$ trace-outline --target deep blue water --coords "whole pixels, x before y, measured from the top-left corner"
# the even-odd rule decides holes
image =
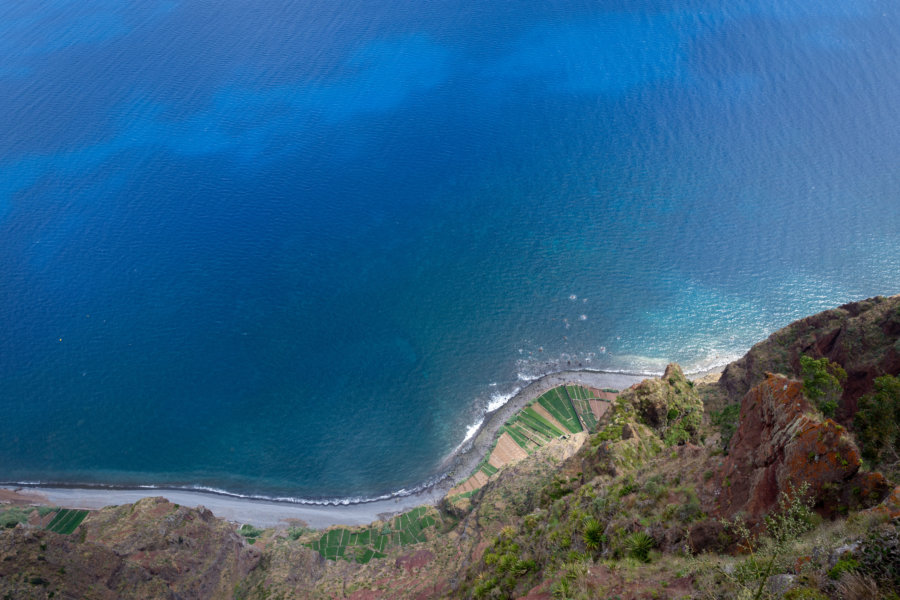
[[[691,369],[724,362],[794,318],[851,300],[900,290],[900,4],[882,1],[813,0],[461,1],[23,0],[0,6],[0,480],[205,486],[243,493],[309,498],[377,495],[418,485],[434,474],[495,397],[542,373],[571,366],[654,372],[673,359]]]

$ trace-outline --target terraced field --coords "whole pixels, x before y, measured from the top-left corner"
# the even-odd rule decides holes
[[[428,531],[439,523],[440,517],[435,509],[423,506],[403,514],[380,526],[361,529],[334,528],[327,531],[318,539],[304,544],[318,552],[327,559],[353,561],[364,564],[373,558],[383,558],[388,549],[428,541]]]
[[[593,432],[611,400],[619,393],[615,390],[603,390],[577,385],[567,385],[550,389],[509,419],[498,431],[498,442],[487,456],[476,468],[468,479],[449,492],[451,499],[461,499],[478,489],[503,466],[515,462],[524,456],[521,452],[510,451],[509,438],[529,455],[558,437],[583,431]]]
[[[45,527],[45,529],[54,532],[67,535],[73,533],[81,523],[90,511],[84,510],[60,509],[49,523]]]
[[[582,421],[584,428],[588,431],[595,431],[598,421],[591,408],[590,401],[592,399],[596,400],[602,397],[601,393],[597,390],[593,390],[582,386],[565,386],[564,390]]]

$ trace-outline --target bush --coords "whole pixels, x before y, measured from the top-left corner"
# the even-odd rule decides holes
[[[900,534],[897,529],[898,524],[896,519],[893,524],[884,525],[870,532],[865,539],[859,553],[860,570],[882,584],[896,588],[900,588]]]
[[[592,551],[596,551],[600,549],[604,542],[604,529],[601,523],[595,519],[591,519],[587,522],[583,536],[583,540],[586,548]]]
[[[27,522],[29,515],[34,509],[31,507],[24,508],[16,507],[11,507],[0,513],[0,528],[14,528],[17,524]]]
[[[809,484],[804,482],[797,489],[792,489],[790,494],[783,491],[779,496],[777,510],[765,517],[766,537],[756,537],[742,520],[737,520],[726,524],[739,538],[742,546],[749,555],[732,574],[721,572],[725,577],[730,579],[743,589],[741,596],[758,600],[763,597],[766,581],[772,574],[789,568],[785,556],[799,537],[813,527],[814,517],[811,509],[812,501],[809,497]]]
[[[794,588],[784,593],[783,600],[829,600],[829,598],[819,590],[808,587],[800,587],[798,588]]]
[[[801,372],[803,379],[803,389],[807,398],[816,404],[826,417],[834,417],[843,390],[841,385],[847,378],[846,372],[840,365],[825,358],[817,359],[804,355],[800,357]]]
[[[290,539],[295,541],[304,535],[313,531],[314,530],[301,526],[296,527],[292,527],[287,530],[287,534]]]
[[[875,464],[888,460],[895,462],[899,460],[898,451],[900,444],[900,378],[893,376],[882,376],[874,380],[874,393],[860,398],[854,424],[860,444],[863,457]]]
[[[249,524],[245,524],[238,530],[241,536],[246,538],[249,543],[253,544],[256,540],[264,531],[256,528]]]
[[[713,411],[710,415],[712,424],[718,428],[721,436],[723,449],[727,449],[729,443],[739,423],[740,409],[740,403],[735,403],[725,407],[720,411]]]
[[[861,565],[859,561],[849,557],[847,558],[841,558],[828,572],[828,576],[832,579],[840,579],[844,573],[858,570]]]
[[[703,517],[703,511],[699,499],[696,494],[692,494],[688,498],[685,503],[679,506],[676,512],[678,520],[683,523],[688,524]]]
[[[633,558],[642,562],[649,562],[649,553],[655,546],[655,542],[652,537],[643,532],[637,532],[630,535],[625,541],[625,548],[628,555]]]

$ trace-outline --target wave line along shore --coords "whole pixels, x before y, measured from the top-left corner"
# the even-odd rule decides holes
[[[547,374],[529,383],[496,410],[486,415],[477,432],[443,462],[440,474],[423,484],[419,490],[405,495],[393,494],[382,498],[352,502],[341,500],[308,501],[286,498],[281,500],[256,497],[245,497],[222,490],[155,487],[130,488],[58,486],[35,484],[3,484],[6,489],[21,488],[20,497],[33,497],[34,501],[85,509],[97,509],[105,506],[131,503],[149,496],[164,496],[172,502],[189,506],[203,505],[221,518],[262,527],[275,527],[300,523],[319,529],[334,525],[362,525],[421,505],[438,503],[451,488],[467,478],[491,448],[498,430],[510,417],[551,388],[565,384],[579,384],[600,388],[626,389],[649,375],[580,370]]]

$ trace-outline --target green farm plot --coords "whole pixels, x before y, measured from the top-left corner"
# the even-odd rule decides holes
[[[429,538],[425,531],[435,526],[438,521],[433,510],[426,507],[419,507],[380,526],[353,531],[341,528],[332,529],[326,532],[317,540],[304,544],[332,561],[340,559],[365,564],[374,558],[383,558],[391,548],[425,542]]]
[[[489,477],[496,473],[499,470],[493,466],[486,461],[484,461],[479,468],[485,475]]]
[[[580,400],[587,399],[588,397],[586,388],[579,386],[565,386],[565,390],[569,396],[573,400]]]
[[[580,419],[582,424],[587,431],[594,431],[597,425],[597,421],[590,407],[589,400],[592,396],[589,390],[581,386],[566,386],[563,393],[567,395]]]
[[[82,522],[87,515],[89,511],[84,510],[60,509],[51,521],[47,525],[44,529],[57,533],[67,535],[73,533]]]
[[[561,424],[567,428],[570,433],[577,433],[583,430],[577,414],[564,388],[558,387],[550,390],[543,394],[537,401]]]
[[[517,443],[530,453],[546,444],[552,438],[537,431],[516,416],[507,422],[507,427],[510,434]]]
[[[527,407],[521,411],[519,417],[527,426],[550,439],[556,438],[564,434],[558,429],[547,421],[544,417],[535,412],[533,408]]]
[[[529,448],[529,440],[518,428],[510,426],[505,426],[501,428],[501,434],[504,432],[509,434],[510,437],[521,447],[527,451]]]

